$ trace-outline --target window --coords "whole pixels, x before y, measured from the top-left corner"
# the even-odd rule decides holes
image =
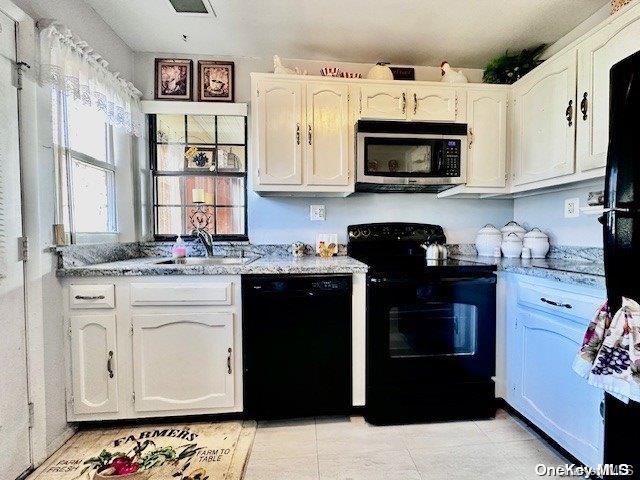
[[[204,229],[218,240],[247,239],[246,218],[246,162],[247,158],[246,137],[246,117],[241,116],[203,115],[156,115],[150,117],[151,160],[154,188],[154,231],[156,239],[171,239],[179,235],[191,236],[198,229]]]
[[[115,191],[115,182],[116,168],[113,156],[113,136],[112,127],[106,124],[104,114],[96,109],[63,94],[54,97],[54,113],[63,127],[58,134],[63,136],[60,143],[67,146],[61,150],[63,156],[62,167],[62,196],[61,200],[65,230],[71,234],[71,239],[75,244],[84,234],[93,241],[101,234],[117,234]]]

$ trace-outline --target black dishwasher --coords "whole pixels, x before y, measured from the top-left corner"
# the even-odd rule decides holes
[[[351,326],[352,322],[352,280],[350,275],[312,276],[284,275],[254,275],[242,277],[243,303],[243,329],[244,399],[245,413],[249,418],[261,419],[344,414],[350,411],[352,400]]]

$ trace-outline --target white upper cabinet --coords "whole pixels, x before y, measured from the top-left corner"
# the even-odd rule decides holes
[[[77,414],[106,413],[118,412],[118,390],[116,338],[116,318],[114,314],[103,315],[88,314],[71,316],[70,322],[72,371],[73,411]]]
[[[311,82],[306,85],[306,110],[307,116],[305,137],[306,143],[305,163],[306,167],[306,180],[309,185],[348,185],[350,168],[349,141],[349,86],[345,84],[316,82]]]
[[[305,126],[303,104],[303,86],[300,82],[260,80],[257,85],[255,121],[258,127],[254,133],[256,134],[258,161],[258,176],[260,184],[293,185],[302,185],[302,137]]]
[[[386,84],[372,84],[360,86],[360,118],[367,119],[400,120],[404,120],[407,118],[408,106],[408,93],[406,87]]]
[[[408,89],[407,93],[410,108],[408,109],[407,116],[408,120],[425,121],[456,122],[458,114],[458,98],[456,89],[449,87],[430,87],[420,87]]]
[[[133,337],[133,363],[135,402],[135,410],[139,412],[193,410],[199,410],[234,406],[233,348],[234,344],[233,327],[234,313],[173,313],[132,315]]]
[[[469,151],[467,157],[467,186],[478,187],[505,187],[507,135],[507,109],[508,93],[504,90],[470,89],[467,94],[467,114]]]
[[[522,82],[514,86],[514,162],[515,186],[572,174],[574,171],[576,103],[576,52],[572,50],[554,60],[549,60],[532,72]]]
[[[588,171],[606,166],[606,161],[609,136],[609,78],[610,68],[615,64],[640,50],[640,21],[637,17],[626,14],[621,17],[581,43],[579,47],[578,99],[579,109],[577,123],[577,161],[580,171]]]

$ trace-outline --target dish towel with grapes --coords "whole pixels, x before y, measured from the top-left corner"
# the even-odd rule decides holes
[[[587,379],[590,384],[603,389],[628,404],[629,399],[640,402],[640,304],[623,296],[621,309],[612,318],[608,303],[602,305],[589,325],[585,334],[581,349],[574,362],[573,370]]]

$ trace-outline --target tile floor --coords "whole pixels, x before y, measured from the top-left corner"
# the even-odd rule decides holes
[[[536,464],[557,465],[569,463],[523,423],[501,409],[494,420],[376,427],[367,424],[362,417],[335,417],[259,423],[244,480],[459,480],[525,480],[539,478],[534,471]]]

